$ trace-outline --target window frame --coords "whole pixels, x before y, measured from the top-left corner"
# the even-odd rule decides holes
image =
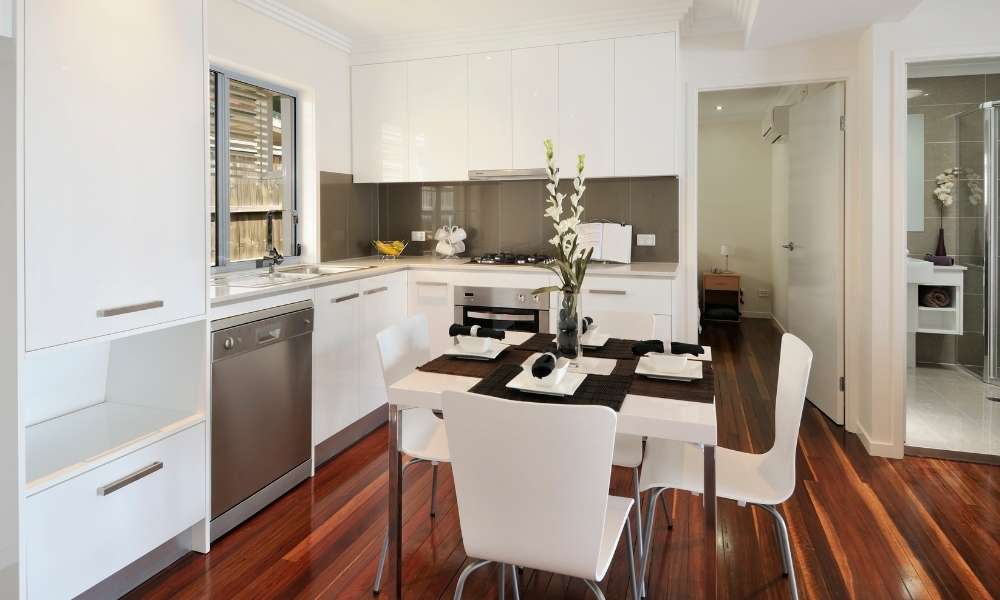
[[[291,251],[286,258],[287,263],[296,264],[301,254],[299,239],[299,178],[298,91],[226,67],[210,64],[208,74],[215,82],[215,168],[216,172],[215,189],[216,196],[215,209],[215,222],[210,224],[214,231],[216,245],[215,262],[211,266],[212,273],[221,273],[259,268],[263,266],[261,259],[230,262],[229,251],[231,213],[229,209],[230,146],[230,126],[229,81],[233,80],[265,89],[291,98],[291,127],[282,130],[282,135],[290,138],[282,143],[283,161],[289,158],[288,171],[291,175],[290,187],[291,191],[288,203],[281,211],[291,218],[282,220],[284,239],[289,240]],[[290,157],[285,156],[286,147],[292,152]]]

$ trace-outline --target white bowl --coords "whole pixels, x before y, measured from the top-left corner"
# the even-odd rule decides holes
[[[688,360],[687,356],[655,353],[649,353],[646,357],[650,366],[657,371],[663,373],[680,373],[684,371]]]
[[[483,354],[490,351],[493,347],[494,339],[487,337],[457,336],[458,346],[462,351],[477,354]]]
[[[567,372],[570,362],[566,359],[561,358],[557,360],[556,367],[550,374],[543,378],[537,380],[540,386],[545,387],[553,387],[559,385],[563,380]]]

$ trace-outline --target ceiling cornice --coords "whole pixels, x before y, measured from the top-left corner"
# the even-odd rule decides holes
[[[352,53],[353,43],[351,38],[275,0],[234,0],[238,3],[294,29],[330,45],[347,53]]]

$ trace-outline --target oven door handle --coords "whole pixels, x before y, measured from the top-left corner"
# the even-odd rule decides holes
[[[501,320],[512,321],[535,321],[536,317],[534,315],[508,314],[488,312],[468,311],[466,315],[467,317],[477,319]]]

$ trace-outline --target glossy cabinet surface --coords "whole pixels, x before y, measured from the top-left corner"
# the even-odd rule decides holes
[[[511,168],[513,159],[512,148],[511,75],[511,52],[505,51],[469,55],[469,76],[468,139],[469,169],[500,169]]]
[[[614,39],[614,176],[648,176],[676,174],[677,96],[677,42],[675,32]]]
[[[394,182],[407,181],[409,168],[409,120],[407,102],[407,69],[405,63],[387,63],[352,67],[351,83],[352,113],[352,168],[355,182],[362,183]]]
[[[467,117],[468,103],[468,58],[463,56],[411,61],[407,63],[407,91],[409,122],[409,181],[452,181],[468,179]]]
[[[612,175],[612,120],[613,116],[612,103],[613,89],[612,40],[601,40],[559,46],[558,77],[559,85],[558,94],[559,148],[557,163],[564,178],[572,177],[576,173],[577,155],[586,154],[586,176],[591,177],[606,177]]]
[[[382,375],[380,357],[376,339],[378,332],[404,320],[406,313],[406,274],[402,272],[389,274],[360,280],[360,320],[359,369],[359,418],[364,416],[387,402],[385,383]]]
[[[75,0],[25,2],[24,143],[24,250],[27,350],[43,348],[205,314],[207,306],[206,137],[206,80],[201,0],[153,0],[114,8],[114,35],[108,35],[108,12]]]
[[[541,168],[545,166],[544,139],[551,139],[555,143],[557,155],[559,151],[558,87],[559,55],[558,46],[548,46],[513,50],[511,54],[511,80],[513,165],[514,169]]]
[[[360,282],[354,281],[317,288],[314,304],[315,325],[313,335],[313,444],[319,444],[359,419],[359,386],[360,304]]]
[[[440,273],[413,271],[408,274],[408,285],[407,312],[408,316],[424,314],[428,321],[432,356],[436,356],[444,352],[452,342],[448,333],[449,326],[454,323],[454,288],[449,280],[454,279],[447,273]]]

